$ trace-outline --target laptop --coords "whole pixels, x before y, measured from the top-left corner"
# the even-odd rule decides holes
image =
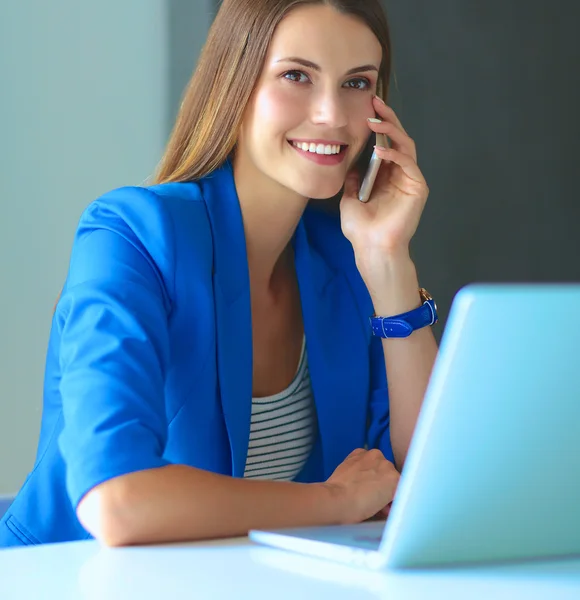
[[[251,530],[248,537],[256,543],[372,569],[417,568],[580,556],[580,285],[574,284],[474,284],[461,289],[455,297],[391,511],[387,520],[348,525],[267,531]]]

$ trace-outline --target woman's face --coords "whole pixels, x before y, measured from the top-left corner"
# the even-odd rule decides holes
[[[307,198],[328,198],[339,192],[347,175],[371,133],[366,119],[376,116],[371,101],[376,91],[382,52],[380,43],[368,27],[354,17],[342,14],[328,6],[315,5],[296,8],[278,26],[269,49],[264,67],[245,114],[236,152],[243,154],[244,161],[275,182]]]

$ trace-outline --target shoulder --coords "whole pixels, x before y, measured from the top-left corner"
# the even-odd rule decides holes
[[[103,227],[124,230],[131,230],[134,234],[147,238],[160,233],[174,230],[180,217],[188,212],[201,228],[204,224],[203,216],[205,211],[200,186],[195,183],[186,183],[182,184],[166,184],[147,187],[128,186],[115,189],[104,194],[89,204],[82,215],[79,224],[79,230],[83,233]]]
[[[151,281],[156,280],[160,282],[164,297],[175,298],[175,281],[186,266],[191,276],[206,279],[212,268],[212,237],[203,196],[199,185],[194,183],[138,187],[128,186],[111,190],[90,203],[81,216],[74,238],[67,281],[69,286],[91,278],[102,278],[110,271],[108,279],[121,277],[124,270]]]
[[[211,233],[205,204],[200,184],[194,183],[172,183],[146,187],[126,186],[109,191],[90,203],[80,218],[75,238],[76,243],[95,232],[105,230],[119,235],[142,252],[168,261],[172,260],[176,251],[187,239],[189,244],[196,243],[201,249],[211,241]]]

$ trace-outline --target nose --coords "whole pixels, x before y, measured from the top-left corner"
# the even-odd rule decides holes
[[[346,126],[348,122],[346,100],[341,95],[341,90],[331,89],[322,89],[314,95],[312,102],[312,122],[317,125],[324,125],[330,128],[338,129]]]

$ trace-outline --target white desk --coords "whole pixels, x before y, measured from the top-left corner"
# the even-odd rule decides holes
[[[351,599],[428,600],[435,599],[456,600],[580,600],[580,560],[495,567],[435,571],[397,572],[371,572],[254,545],[244,538],[235,540],[179,545],[110,549],[101,547],[94,541],[0,550],[0,599],[62,600],[77,599],[104,600],[249,599],[302,600],[331,598],[335,600]]]

